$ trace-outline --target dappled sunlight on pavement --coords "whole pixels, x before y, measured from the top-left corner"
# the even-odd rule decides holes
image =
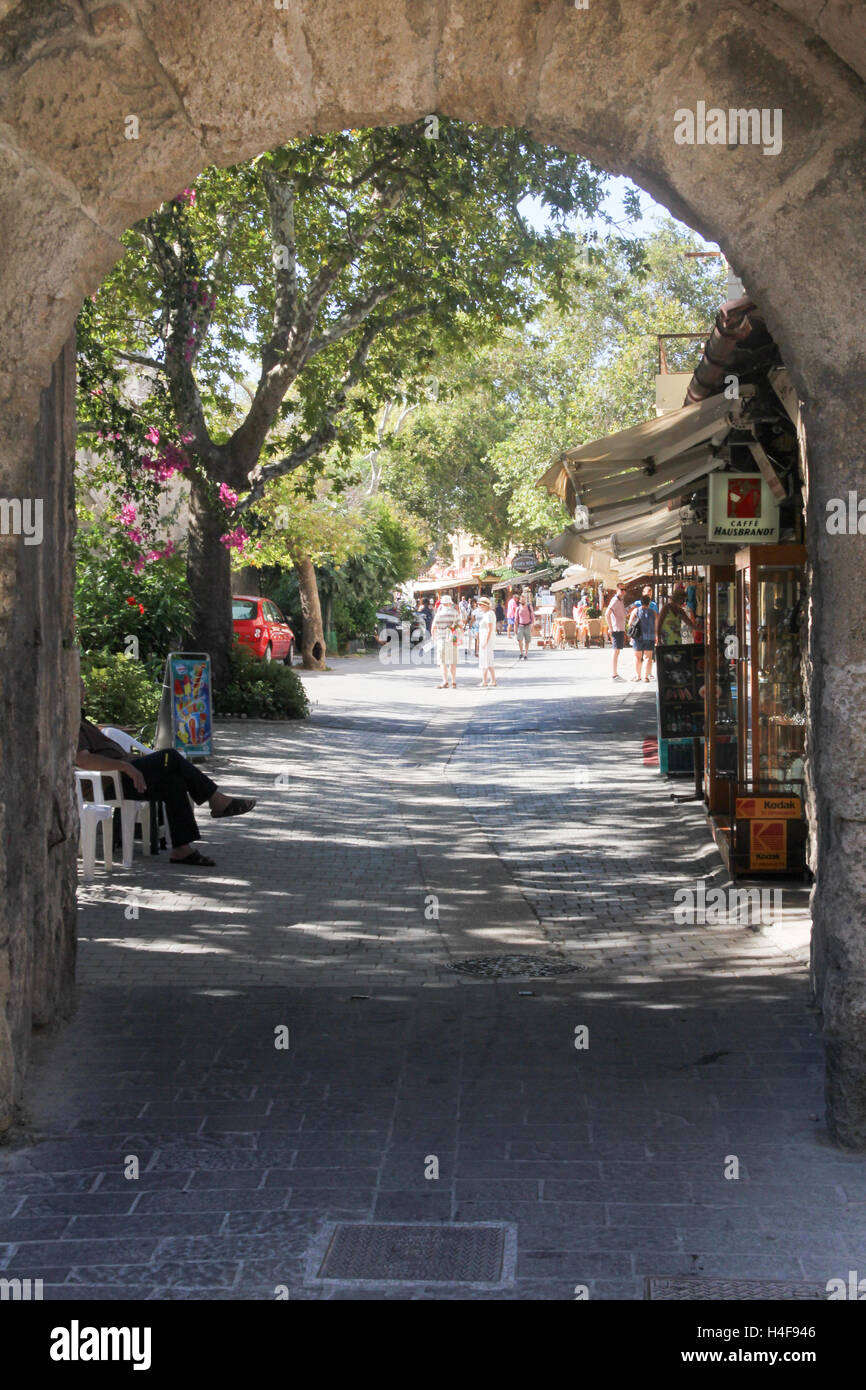
[[[214,776],[226,789],[259,798],[251,816],[200,823],[215,870],[175,871],[164,853],[80,885],[79,1009],[73,1024],[38,1041],[22,1134],[0,1157],[0,1271],[46,1278],[46,1297],[267,1298],[285,1284],[292,1298],[352,1298],[359,1290],[318,1284],[309,1262],[332,1222],[512,1223],[517,1233],[514,1279],[496,1293],[422,1283],[404,1297],[571,1298],[578,1282],[595,1298],[643,1298],[646,1278],[680,1275],[801,1280],[843,1276],[866,1238],[866,1169],[829,1146],[823,1122],[821,1037],[808,992],[806,894],[785,887],[776,921],[677,921],[676,893],[728,883],[698,805],[672,800],[671,787],[643,758],[644,741],[654,734],[654,688],[611,684],[608,652],[535,653],[524,664],[503,653],[495,692],[474,689],[475,670],[461,670],[458,691],[436,691],[437,672],[354,657],[304,679],[314,704],[308,723],[218,722]],[[725,1180],[731,1155],[739,1163],[738,1181]],[[131,1154],[140,1168],[133,1182],[123,1170]],[[424,1177],[432,1154],[440,1176]]]

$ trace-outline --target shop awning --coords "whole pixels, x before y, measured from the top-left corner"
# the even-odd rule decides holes
[[[694,470],[711,471],[714,465],[708,444],[721,444],[730,430],[740,424],[742,408],[755,389],[744,385],[739,400],[730,401],[722,394],[652,419],[631,428],[568,450],[547,469],[538,484],[560,498],[572,516],[578,501],[592,513],[598,509],[651,493],[659,500],[662,494],[675,495],[680,485],[687,486]]]
[[[518,575],[509,579],[499,581],[491,586],[492,593],[511,587],[515,588],[539,582],[544,579],[551,578],[555,573],[559,573],[559,566],[555,569],[550,566],[545,566],[533,572]]]
[[[669,510],[672,501],[726,461],[717,450],[733,428],[744,428],[743,411],[755,388],[743,385],[740,398],[731,402],[721,394],[650,420],[632,428],[568,451],[548,469],[538,483],[562,499],[573,516],[578,505],[582,508],[579,523],[573,522],[547,545],[550,552],[583,565],[613,582],[652,565],[652,547],[668,543],[680,534],[680,509]]]
[[[434,580],[422,580],[414,582],[413,589],[415,595],[429,594],[435,592],[450,592],[463,588],[470,588],[477,589],[485,582],[476,577],[458,579],[449,579],[445,578]]]
[[[566,569],[561,578],[551,585],[551,592],[561,592],[585,583],[595,577],[592,570],[581,564],[573,564]]]

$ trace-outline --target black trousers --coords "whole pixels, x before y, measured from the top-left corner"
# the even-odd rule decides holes
[[[191,762],[175,750],[165,750],[129,759],[130,763],[143,774],[146,784],[146,793],[137,792],[127,774],[122,774],[124,796],[133,799],[162,802],[165,807],[172,847],[177,847],[201,838],[195,818],[189,803],[189,796],[198,805],[205,804],[217,789],[216,784]]]

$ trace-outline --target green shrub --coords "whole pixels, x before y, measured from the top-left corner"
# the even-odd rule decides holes
[[[244,714],[251,718],[277,717],[282,719],[305,718],[309,713],[309,702],[301,680],[291,668],[276,662],[268,663],[256,658],[244,647],[235,642],[230,656],[231,676],[229,683],[215,694],[215,712],[219,714]]]
[[[169,651],[184,649],[183,635],[191,622],[191,600],[183,557],[178,555],[149,564],[137,577],[133,572],[132,563],[141,552],[122,532],[111,529],[109,523],[102,521],[78,532],[76,540],[76,580],[75,601],[76,631],[79,644],[84,650],[123,652],[128,649],[130,637],[136,639],[141,660],[163,664]]]
[[[143,662],[129,658],[122,653],[103,650],[81,654],[81,673],[85,687],[85,706],[92,721],[137,730],[156,720],[161,696],[161,684]]]

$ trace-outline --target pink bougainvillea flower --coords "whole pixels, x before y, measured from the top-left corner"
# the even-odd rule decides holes
[[[219,497],[221,501],[227,509],[232,510],[237,506],[238,500],[238,494],[228,487],[226,483],[221,483],[219,490]]]
[[[121,524],[125,527],[131,527],[137,518],[137,509],[133,503],[127,501],[122,506],[120,510],[119,517]]]
[[[229,549],[233,548],[241,551],[250,537],[243,526],[239,525],[235,529],[220,536],[220,541]]]
[[[143,557],[139,557],[135,562],[133,566],[133,571],[135,575],[141,574],[145,567],[145,560]]]
[[[152,426],[146,431],[145,436],[149,443],[156,445],[160,442],[160,435],[159,431],[156,427]]]

